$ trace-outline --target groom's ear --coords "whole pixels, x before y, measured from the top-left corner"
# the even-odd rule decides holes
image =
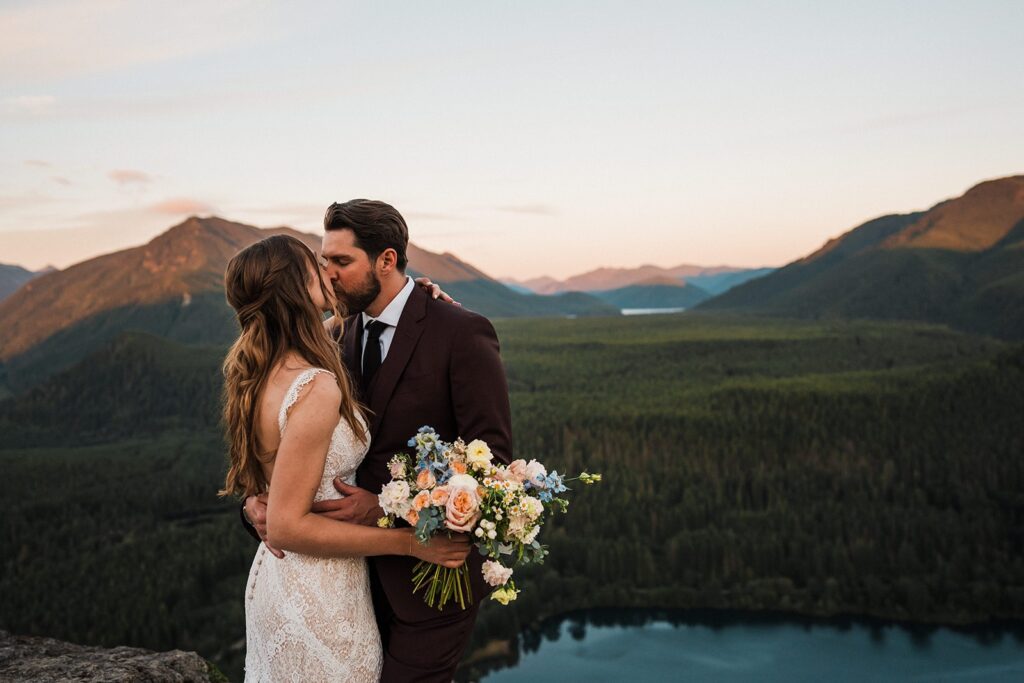
[[[378,256],[377,263],[384,275],[388,274],[397,268],[397,253],[395,249],[391,248],[387,248]]]

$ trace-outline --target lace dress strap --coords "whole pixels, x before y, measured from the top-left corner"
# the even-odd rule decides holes
[[[279,412],[279,429],[281,436],[284,433],[289,409],[296,403],[303,388],[311,382],[318,374],[323,373],[334,376],[330,371],[322,368],[309,368],[300,373],[295,379],[287,391]]]

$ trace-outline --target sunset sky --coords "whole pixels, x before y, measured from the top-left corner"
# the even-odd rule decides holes
[[[923,209],[982,180],[1024,172],[1024,58],[1020,50],[1024,2],[449,2],[135,2],[116,0],[4,1],[0,18],[0,263],[61,266],[145,241],[191,214],[212,214],[261,226],[288,225],[318,233],[328,203],[361,196],[387,200],[407,216],[413,241],[428,249],[452,252],[495,276],[566,276],[596,267],[681,264],[780,265],[819,247],[826,239],[880,214]]]

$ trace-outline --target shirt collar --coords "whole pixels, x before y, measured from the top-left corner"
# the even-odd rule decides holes
[[[412,292],[415,285],[412,279],[407,276],[405,285],[385,308],[376,319],[364,312],[361,314],[364,330],[369,322],[377,320],[393,327],[397,327],[399,321],[403,310]]]

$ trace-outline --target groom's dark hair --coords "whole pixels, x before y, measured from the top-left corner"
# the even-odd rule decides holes
[[[397,252],[397,269],[404,274],[407,263],[408,228],[404,219],[394,207],[382,201],[363,199],[354,199],[343,203],[334,203],[327,209],[324,219],[324,231],[348,229],[354,233],[356,246],[365,251],[373,261],[389,247]]]

